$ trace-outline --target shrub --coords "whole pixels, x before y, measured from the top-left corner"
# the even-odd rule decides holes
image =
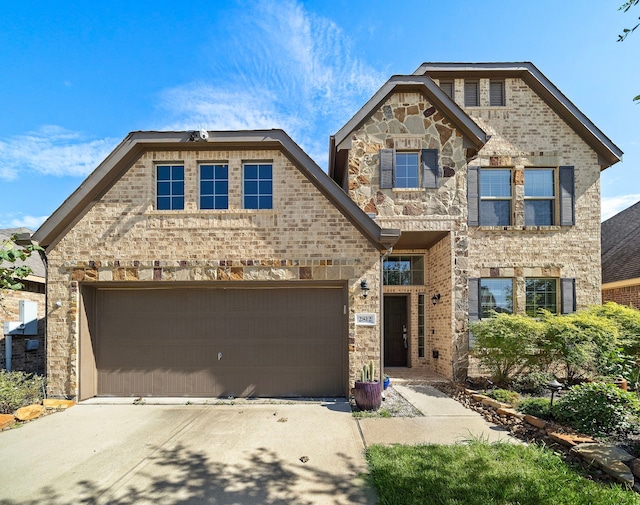
[[[616,350],[618,331],[616,325],[607,319],[587,311],[561,316],[554,315],[546,311],[541,311],[542,318],[545,328],[543,337],[540,342],[542,364],[548,367],[561,366],[564,370],[564,375],[570,383],[582,377],[595,377],[609,352]]]
[[[505,389],[496,389],[489,392],[486,395],[498,401],[512,405],[514,405],[518,403],[520,397],[518,393],[514,391],[510,391]]]
[[[43,391],[45,380],[43,376],[27,374],[23,372],[8,372],[4,370],[0,370],[0,413],[8,414],[12,413],[19,408],[34,403],[40,403],[43,397]]]
[[[619,341],[624,353],[634,356],[640,356],[640,311],[633,308],[617,304],[613,302],[608,302],[603,305],[596,305],[589,308],[587,312],[607,319],[617,326],[619,334]]]
[[[475,338],[473,353],[480,361],[481,365],[487,369],[496,383],[502,385],[506,385],[512,376],[532,367],[539,354],[537,344],[543,329],[543,325],[535,319],[521,315],[500,313],[492,317],[471,324],[470,330]]]
[[[517,409],[524,414],[530,415],[544,419],[551,419],[550,400],[546,398],[529,398],[523,400],[518,404]]]
[[[525,373],[515,376],[510,385],[511,389],[519,393],[525,393],[535,395],[543,394],[548,390],[547,383],[554,379],[554,375],[548,372],[534,371],[533,372]]]
[[[552,412],[555,419],[574,428],[579,431],[592,435],[602,435],[631,432],[637,427],[637,417],[640,413],[640,405],[637,398],[632,393],[626,392],[614,385],[600,382],[592,382],[571,387],[568,392],[553,405]]]

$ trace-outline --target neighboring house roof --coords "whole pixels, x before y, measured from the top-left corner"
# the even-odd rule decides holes
[[[87,178],[80,186],[47,220],[33,235],[33,239],[45,248],[54,246],[93,206],[124,174],[145,151],[166,149],[175,150],[202,150],[206,147],[230,149],[276,149],[284,153],[290,160],[349,221],[375,246],[380,249],[387,249],[395,243],[400,235],[400,230],[390,229],[383,229],[371,219],[337,185],[283,130],[262,130],[210,132],[206,140],[201,140],[192,131],[172,132],[142,131],[130,133]]]
[[[640,278],[640,201],[632,206],[603,222],[601,226],[602,268],[602,283],[608,283]]]
[[[517,77],[522,79],[591,147],[599,154],[599,163],[604,169],[620,161],[623,153],[604,133],[600,130],[545,76],[531,62],[499,63],[447,63],[425,62],[413,74],[418,75],[427,75],[433,78],[457,78],[490,76],[498,78]]]
[[[350,134],[364,123],[394,93],[408,91],[418,91],[424,93],[436,108],[451,121],[464,135],[467,147],[474,147],[479,150],[487,141],[487,135],[454,101],[449,98],[429,76],[401,75],[395,75],[390,78],[356,114],[334,135],[335,141],[335,146],[338,150],[350,147]]]
[[[46,275],[46,271],[44,263],[39,253],[36,251],[29,257],[24,262],[19,260],[14,263],[13,266],[18,266],[23,264],[31,268],[32,273],[25,279],[37,282],[44,282]],[[20,228],[16,228],[0,229],[0,244],[8,240],[15,235],[26,235],[30,236],[33,232],[27,228],[22,227]]]

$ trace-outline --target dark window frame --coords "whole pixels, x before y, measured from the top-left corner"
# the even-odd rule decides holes
[[[250,210],[269,210],[273,209],[273,163],[269,162],[252,162],[243,162],[243,208]],[[255,176],[254,173],[254,166],[255,168]],[[268,177],[265,175],[269,173]]]
[[[229,167],[227,163],[203,163],[199,165],[199,208],[203,210],[226,210],[230,207],[228,205],[229,187]],[[210,168],[212,172],[211,177],[205,177],[204,171]],[[211,184],[211,191],[203,191],[204,184]],[[226,171],[226,177],[219,177],[221,169]],[[225,182],[226,184],[226,191],[218,191]],[[210,206],[205,203],[205,198],[210,199],[212,203]]]
[[[560,307],[560,279],[556,278],[533,277],[525,279],[525,313],[530,316],[537,317],[539,309],[545,309],[554,314],[558,314]],[[544,289],[543,284],[553,285],[554,289]],[[532,297],[536,295],[534,300]]]
[[[511,226],[513,223],[513,201],[514,197],[513,178],[513,168],[489,168],[481,167],[478,175],[479,225],[482,226]],[[508,172],[509,176],[509,195],[483,195],[483,181],[482,183],[483,173],[486,177],[489,173],[496,173],[499,172]],[[508,202],[509,211],[508,212],[508,223],[491,223],[487,221],[488,216],[487,213],[482,211],[483,202]]]
[[[398,254],[388,257],[383,262],[383,285],[392,286],[412,286],[425,284],[425,266],[424,255],[420,254]],[[409,263],[408,268],[397,265],[401,263]]]
[[[167,211],[184,210],[185,206],[185,169],[184,164],[158,164],[155,166],[156,186],[156,193],[155,198],[156,210]]]
[[[491,311],[513,314],[514,312],[514,278],[508,277],[489,277],[489,278],[479,278],[479,301],[480,307],[479,318],[484,318],[491,317]],[[497,290],[510,289],[510,294],[504,295],[508,303],[510,298],[510,306],[498,305],[496,298]],[[499,283],[505,284],[505,287],[501,287],[489,288],[489,285]]]

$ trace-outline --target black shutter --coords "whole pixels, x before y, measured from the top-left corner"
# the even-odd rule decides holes
[[[479,106],[479,83],[476,81],[469,82],[464,82],[464,103],[466,107],[473,106]]]
[[[453,99],[454,89],[453,81],[440,81],[440,87],[449,98]]]
[[[559,166],[560,204],[560,226],[571,226],[575,225],[575,187],[574,166]]]
[[[480,296],[480,278],[469,278],[468,283],[468,303],[469,307],[468,312],[468,318],[470,323],[478,321],[481,315]],[[469,349],[473,347],[474,340],[473,333],[469,330]]]
[[[422,161],[422,186],[425,188],[438,188],[439,167],[438,166],[438,149],[422,149],[421,153]]]
[[[379,151],[380,165],[380,189],[390,189],[394,187],[395,181],[394,163],[395,153],[394,149],[382,149]]]
[[[560,278],[561,284],[561,314],[567,314],[572,313],[576,311],[576,303],[575,296],[576,292],[575,283],[575,279],[571,278]]]
[[[467,187],[468,209],[468,226],[479,226],[479,167],[473,167],[469,166],[467,172]]]
[[[504,106],[505,104],[504,81],[490,81],[490,106]]]

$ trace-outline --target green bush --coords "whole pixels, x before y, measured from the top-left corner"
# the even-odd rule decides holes
[[[553,405],[552,412],[555,419],[589,435],[605,435],[631,432],[637,428],[637,417],[640,413],[640,404],[636,396],[619,388],[614,385],[601,382],[592,382],[571,387],[568,392]]]
[[[10,414],[19,408],[34,403],[40,403],[43,398],[43,392],[45,381],[44,377],[37,375],[33,375],[22,372],[8,372],[5,370],[0,370],[0,413]]]
[[[613,302],[608,302],[603,305],[596,305],[589,308],[587,312],[607,319],[616,325],[619,333],[619,343],[623,350],[624,354],[640,357],[640,311],[633,308],[617,304]]]
[[[480,361],[481,365],[487,369],[496,383],[500,385],[508,384],[512,376],[522,373],[523,370],[532,368],[535,364],[539,353],[537,344],[543,330],[543,325],[536,319],[521,315],[500,313],[492,317],[471,324],[470,330],[475,337],[475,341],[472,352]]]
[[[560,316],[542,310],[542,321],[544,325],[543,336],[540,341],[540,365],[548,367],[562,367],[566,379],[570,382],[586,377],[592,378],[598,374],[609,354],[617,348],[618,329],[614,323],[607,319],[586,311]]]
[[[521,401],[517,406],[517,410],[523,413],[544,419],[551,419],[550,403],[550,399],[546,398],[528,398]]]
[[[517,392],[504,389],[496,389],[487,393],[487,397],[488,396],[498,401],[512,405],[514,405],[518,403],[520,396]]]
[[[531,394],[534,395],[540,395],[546,393],[548,389],[547,385],[549,381],[554,380],[554,375],[548,372],[538,371],[532,371],[532,372],[520,374],[513,378],[510,384],[510,389],[519,393]]]

